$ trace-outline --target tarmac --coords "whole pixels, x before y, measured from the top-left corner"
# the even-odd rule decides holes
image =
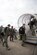
[[[5,46],[4,48],[2,45],[2,43],[0,43],[0,55],[37,55],[37,45],[33,45],[31,44],[25,43],[24,47],[22,46],[21,45],[22,41],[18,40],[14,40],[14,42],[12,42],[8,41],[8,44],[10,48],[10,50],[7,50]]]

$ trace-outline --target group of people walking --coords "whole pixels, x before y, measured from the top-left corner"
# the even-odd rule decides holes
[[[5,45],[7,50],[8,49],[9,49],[8,42],[8,38],[10,35],[10,41],[13,41],[14,35],[16,37],[15,33],[16,35],[15,27],[14,29],[12,25],[10,29],[10,24],[9,24],[5,27],[1,26],[0,29],[0,38],[2,42],[3,47]]]

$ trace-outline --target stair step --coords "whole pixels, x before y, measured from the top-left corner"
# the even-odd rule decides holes
[[[37,38],[27,38],[27,40],[36,40],[37,42]]]
[[[37,38],[37,36],[27,36],[27,38]]]
[[[29,40],[33,40],[37,41],[37,36],[27,36],[26,39]]]
[[[33,40],[35,41],[31,40],[27,40],[24,42],[34,43],[32,44],[37,44],[37,41]]]

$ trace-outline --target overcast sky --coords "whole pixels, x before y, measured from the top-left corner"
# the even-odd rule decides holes
[[[4,25],[5,26],[9,23],[15,27],[17,28],[17,21],[20,15],[27,13],[29,13],[33,14],[37,13],[37,0],[0,0],[0,25]]]

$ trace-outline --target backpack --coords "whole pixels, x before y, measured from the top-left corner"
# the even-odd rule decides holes
[[[22,32],[22,27],[20,27],[19,30],[19,34],[23,33]]]
[[[7,30],[7,27],[5,27],[4,30],[5,34]]]

